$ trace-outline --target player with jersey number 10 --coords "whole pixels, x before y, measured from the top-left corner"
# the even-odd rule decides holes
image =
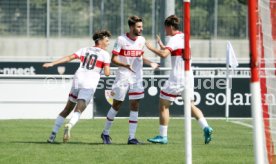
[[[74,110],[72,117],[69,122],[65,126],[63,140],[63,142],[68,142],[70,138],[70,132],[73,126],[77,123],[80,118],[81,113],[83,112],[93,97],[100,78],[100,74],[103,69],[105,76],[110,76],[110,54],[105,50],[109,44],[109,38],[111,37],[111,33],[106,30],[95,32],[92,38],[94,39],[95,45],[90,47],[82,48],[73,54],[62,58],[52,62],[43,64],[43,68],[48,68],[62,63],[66,63],[76,59],[80,60],[80,65],[73,78],[73,82],[67,103],[64,109],[58,116],[55,121],[53,129],[47,142],[49,143],[53,143],[60,128],[63,124],[66,117]]]

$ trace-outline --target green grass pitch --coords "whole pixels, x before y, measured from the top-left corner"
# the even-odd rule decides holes
[[[169,143],[165,145],[147,143],[146,139],[155,136],[158,132],[158,119],[140,119],[139,122],[136,137],[145,144],[141,145],[127,145],[128,131],[128,119],[116,119],[111,130],[111,134],[113,145],[103,145],[100,136],[105,120],[103,119],[94,119],[92,120],[81,120],[71,131],[72,137],[68,144],[62,144],[63,128],[61,128],[56,139],[57,144],[47,144],[46,141],[53,126],[54,120],[0,120],[0,164],[51,164],[56,163],[65,164],[85,164],[104,163],[115,164],[132,163],[143,164],[150,163],[157,164],[170,163],[174,164],[181,163],[185,163],[184,142],[184,120],[180,119],[171,119],[168,133],[169,137]],[[192,125],[193,130],[192,135],[193,148],[192,146],[193,164],[225,164],[242,163],[240,164],[254,163],[252,135],[252,129],[223,120],[209,120],[209,124],[214,128],[213,141],[208,145],[204,145],[203,135],[202,130],[194,119]]]

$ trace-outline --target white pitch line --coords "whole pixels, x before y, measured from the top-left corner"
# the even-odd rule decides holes
[[[241,125],[249,128],[253,128],[253,126],[249,124],[238,121],[229,121],[232,123]]]
[[[253,128],[253,126],[249,124],[238,121],[229,121],[232,123],[241,125],[249,128]],[[271,133],[274,135],[276,135],[276,131],[270,130],[270,134]]]

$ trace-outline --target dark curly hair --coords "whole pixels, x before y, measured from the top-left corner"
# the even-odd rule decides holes
[[[134,25],[138,22],[143,22],[142,18],[141,18],[138,16],[137,16],[133,15],[135,16],[130,16],[128,19],[128,23],[129,27]]]
[[[111,32],[107,30],[101,30],[96,32],[95,32],[92,38],[94,41],[96,45],[100,39],[101,40],[105,38],[106,37],[111,37]]]

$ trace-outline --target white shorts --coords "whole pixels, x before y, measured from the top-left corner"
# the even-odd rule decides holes
[[[128,93],[129,97],[129,100],[135,100],[144,98],[144,89],[143,85],[142,80],[138,82],[133,83],[129,83],[129,81],[127,80],[120,80],[116,79],[112,87],[112,91],[111,94],[113,98],[114,99],[120,101],[124,101],[125,99],[126,94]]]
[[[183,84],[178,84],[174,82],[169,82],[171,81],[167,80],[164,85],[161,89],[160,94],[160,98],[171,101],[174,101],[176,97],[181,96],[181,93],[184,91],[185,87]],[[190,87],[191,93],[190,92],[191,98],[191,100],[194,100],[194,81],[192,77],[191,84],[191,89]]]
[[[78,102],[76,101],[81,99],[85,101],[85,102],[87,106],[90,102],[94,94],[95,90],[91,88],[92,89],[84,88],[76,88],[73,86],[72,86],[69,96],[69,100],[72,102],[76,103]]]

